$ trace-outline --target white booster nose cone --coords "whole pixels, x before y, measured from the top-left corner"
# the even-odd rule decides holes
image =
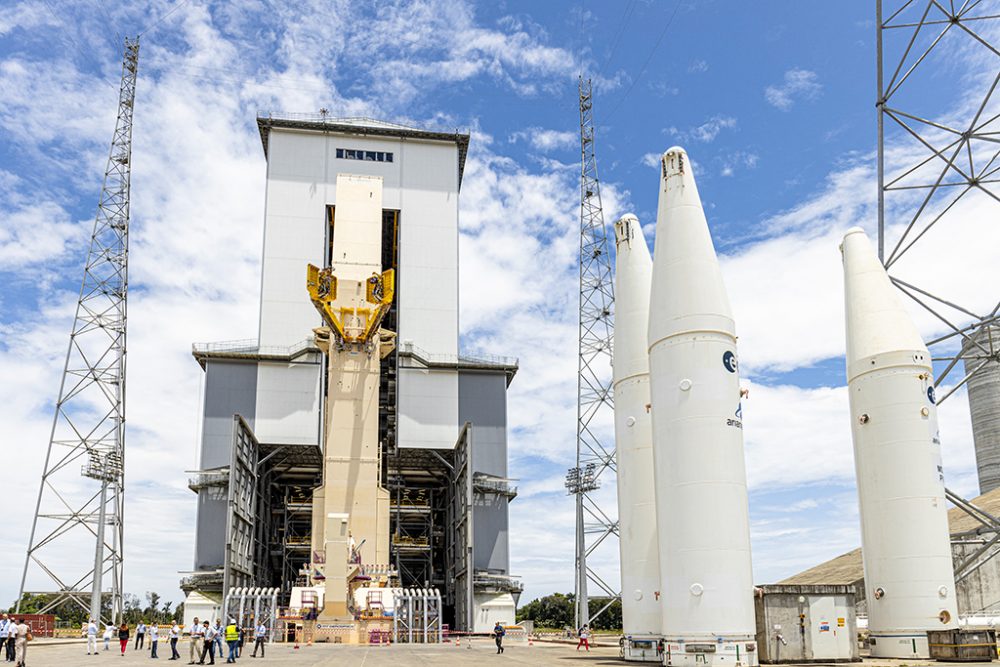
[[[633,592],[622,596],[623,633],[626,638],[626,659],[632,657],[632,637],[658,638],[661,628],[659,589],[660,585],[653,466],[647,337],[652,260],[638,219],[629,213],[614,224],[616,244],[614,356],[613,375],[621,569],[621,590]]]
[[[684,149],[674,147],[662,155],[659,200],[648,334],[657,519],[659,528],[662,611],[667,664],[756,665],[755,626],[747,496],[735,327],[725,287],[689,160]],[[686,649],[699,642],[716,648],[703,653]]]
[[[862,533],[862,548],[873,657],[929,657],[927,631],[958,628],[954,579],[930,355],[862,228],[851,228],[841,244],[844,270],[847,346],[846,363]]]

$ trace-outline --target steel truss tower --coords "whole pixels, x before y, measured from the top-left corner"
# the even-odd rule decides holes
[[[984,344],[976,334],[998,320],[1000,302],[985,312],[960,304],[961,295],[941,294],[938,281],[940,266],[924,266],[921,272],[904,265],[909,256],[928,251],[923,259],[948,259],[930,251],[939,234],[961,239],[961,206],[980,204],[991,207],[990,216],[1000,215],[1000,101],[993,98],[1000,80],[1000,52],[990,42],[990,31],[1000,28],[999,13],[980,0],[936,0],[877,2],[878,238],[879,255],[897,287],[947,328],[947,332],[928,342],[935,360],[945,364],[935,383],[949,388],[937,397],[939,404],[968,382],[971,375],[1000,360],[1000,348]],[[987,62],[982,75],[966,70],[948,76],[970,77],[962,80],[964,96],[945,97],[941,95],[940,69],[963,50],[975,51]],[[966,361],[967,373],[962,377],[951,376],[959,361]],[[970,273],[969,285],[978,279]],[[886,157],[892,161],[887,174]],[[894,6],[890,13],[883,5]]]
[[[878,240],[879,255],[896,286],[942,326],[945,332],[927,342],[935,363],[938,404],[969,385],[970,408],[1000,416],[1000,302],[971,305],[955,287],[948,293],[946,274],[963,276],[965,288],[985,280],[964,256],[978,241],[968,228],[970,210],[995,224],[1000,210],[1000,102],[995,94],[1000,83],[1000,52],[992,43],[1000,33],[1000,12],[995,1],[967,0],[876,0]],[[961,551],[956,558],[955,576],[958,583],[1000,553],[1000,520],[947,489],[948,499],[982,524],[978,529],[951,538]],[[973,384],[992,384],[987,401],[973,407]],[[949,239],[959,250],[950,256],[942,240]],[[944,88],[957,85],[958,94],[945,94]]]
[[[618,537],[618,521],[607,514],[592,493],[599,488],[601,477],[616,474],[614,443],[608,428],[613,421],[612,377],[611,372],[613,333],[613,278],[603,213],[595,150],[595,127],[593,113],[592,81],[581,77],[579,83],[581,155],[581,205],[578,390],[576,465],[567,472],[566,487],[576,500],[575,587],[577,628],[590,622],[588,584],[593,582],[610,600],[595,616],[603,612],[619,594],[587,564],[587,558],[609,537]]]
[[[45,613],[67,602],[78,604],[96,620],[101,618],[104,577],[110,578],[110,615],[104,613],[104,620],[118,621],[122,611],[126,347],[128,242],[132,125],[139,43],[126,38],[117,119],[60,386],[19,593],[18,612],[26,591],[51,595],[40,612]],[[49,588],[26,588],[28,572],[40,571]],[[93,559],[84,559],[93,548]]]

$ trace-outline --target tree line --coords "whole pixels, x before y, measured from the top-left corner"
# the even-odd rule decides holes
[[[518,608],[517,621],[530,620],[534,622],[536,628],[547,628],[562,629],[567,627],[575,629],[575,596],[572,592],[567,594],[555,593],[534,600]],[[616,599],[612,604],[591,622],[591,628],[595,630],[620,630],[622,626],[622,614],[621,601]],[[609,601],[605,598],[591,598],[588,603],[589,612],[593,618]]]
[[[144,601],[138,595],[127,593],[123,596],[123,608],[122,613],[124,622],[133,626],[142,620],[148,623],[166,624],[175,619],[180,621],[183,616],[183,602],[174,607],[172,601],[163,601],[158,592],[146,591]],[[72,600],[66,600],[45,613],[53,614],[58,624],[81,625],[89,620],[89,612]],[[20,614],[38,614],[54,599],[55,594],[37,594],[25,593],[20,602]],[[110,595],[104,595],[102,602],[102,617],[106,619],[110,616]],[[7,613],[15,613],[17,606],[16,602],[8,608]]]

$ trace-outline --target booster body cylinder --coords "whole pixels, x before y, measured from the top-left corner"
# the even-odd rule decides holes
[[[929,657],[926,631],[958,628],[953,568],[930,355],[863,230],[855,228],[847,232],[842,245],[845,285],[847,348],[847,375],[861,524],[866,593],[873,657]]]
[[[755,624],[747,494],[735,328],[721,272],[687,155],[682,148],[672,148],[662,156],[660,189],[648,336],[657,517],[660,537],[661,592],[667,664],[757,664],[754,644]],[[696,647],[716,647],[701,655]]]
[[[647,338],[652,261],[638,218],[627,214],[615,223],[617,256],[615,280],[616,310],[614,342],[613,386],[619,520],[623,632],[626,638],[626,659],[643,659],[647,652],[656,657],[655,645],[646,642],[632,643],[632,637],[658,637],[661,631],[660,588],[652,446]]]

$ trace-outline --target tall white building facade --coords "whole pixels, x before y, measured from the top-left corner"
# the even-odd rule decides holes
[[[383,326],[396,333],[396,350],[383,362],[379,404],[383,486],[390,490],[391,557],[404,585],[445,588],[454,626],[471,628],[498,620],[513,622],[513,602],[521,587],[509,574],[507,504],[517,493],[507,475],[506,434],[506,389],[517,370],[516,360],[465,356],[459,353],[459,196],[469,141],[468,134],[431,132],[367,119],[335,119],[324,116],[267,115],[257,118],[267,165],[258,339],[234,343],[195,345],[194,354],[205,370],[204,424],[198,467],[190,487],[200,495],[195,566],[182,583],[185,589],[211,602],[232,586],[275,586],[287,591],[308,561],[308,488],[317,485],[324,438],[325,358],[313,344],[313,329],[323,324],[305,289],[306,265],[330,266],[337,230],[337,175],[365,176],[381,179],[383,269],[395,269],[397,298]],[[241,441],[254,441],[249,464],[241,464]],[[237,479],[239,469],[253,470],[252,480]],[[253,484],[252,502],[238,488]]]

